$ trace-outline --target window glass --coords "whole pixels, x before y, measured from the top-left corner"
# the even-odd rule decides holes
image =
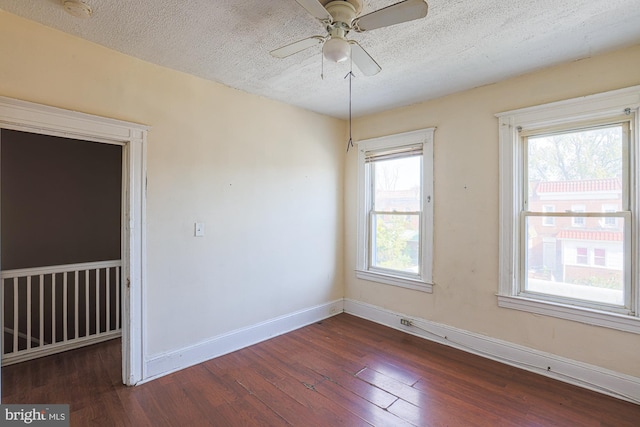
[[[374,175],[374,207],[376,211],[396,212],[415,212],[420,210],[421,198],[421,187],[420,183],[421,169],[421,156],[413,156],[404,158],[377,161],[373,162]]]
[[[372,249],[372,260],[371,265],[375,267],[389,269],[418,274],[419,272],[419,215],[407,215],[373,214],[373,226],[374,242]]]
[[[421,182],[421,155],[414,155],[409,157],[386,160],[375,161],[371,163],[373,178],[374,195],[371,216],[371,242],[370,265],[374,267],[416,274],[420,274],[420,238]]]
[[[524,292],[617,305],[624,305],[625,238],[625,218],[621,212],[618,217],[604,217],[604,212],[617,212],[610,207],[623,206],[623,134],[622,125],[609,125],[590,129],[575,129],[554,134],[534,135],[522,139],[527,147],[526,168],[528,178],[526,207],[524,211],[527,241],[525,248],[526,267],[522,288]],[[552,200],[556,213],[549,209]],[[548,242],[555,242],[552,251]],[[603,210],[603,200],[608,202]]]
[[[529,137],[527,141],[527,166],[529,210],[541,212],[546,201],[552,198],[558,212],[568,210],[579,200],[587,211],[601,211],[602,192],[613,192],[621,194],[621,181],[623,173],[623,135],[622,126],[616,125],[568,132]]]

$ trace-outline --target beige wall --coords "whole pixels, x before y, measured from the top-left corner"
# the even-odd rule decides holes
[[[343,241],[342,237],[344,152],[345,124],[341,121],[305,111],[141,61],[0,11],[0,95],[108,117],[150,125],[148,140],[147,257],[148,273],[145,306],[146,358],[188,346],[224,333],[343,297]],[[195,221],[206,223],[206,237],[193,238]]]
[[[353,273],[355,263],[357,155],[348,155],[345,175],[346,287],[345,296],[394,311],[426,319],[636,376],[640,376],[640,335],[622,332],[498,307],[496,296],[498,289],[499,186],[498,129],[495,113],[640,84],[640,44],[628,49],[555,67],[495,84],[482,87],[412,106],[358,119],[354,124],[354,139],[359,140],[422,128],[436,126],[434,163],[435,199],[434,292],[429,294],[358,280]]]

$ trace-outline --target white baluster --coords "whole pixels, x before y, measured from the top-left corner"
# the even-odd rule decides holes
[[[52,305],[51,328],[51,344],[55,344],[56,340],[56,283],[56,275],[55,272],[52,276]]]
[[[68,272],[64,272],[63,279],[63,342],[66,342],[68,339]]]
[[[13,353],[18,353],[18,343],[19,321],[19,303],[18,305],[19,297],[19,288],[18,277],[15,277],[13,282],[14,284],[14,291],[13,295],[14,301],[14,312],[13,335]]]
[[[40,295],[39,300],[39,347],[43,346],[44,340],[44,275],[42,274],[40,275],[39,292]]]
[[[96,324],[96,330],[95,332],[97,336],[100,332],[100,282],[99,278],[100,276],[100,272],[99,274],[100,269],[96,269],[95,271],[95,275],[96,300],[95,308],[96,312],[95,314]]]
[[[75,300],[75,314],[74,323],[75,321],[74,339],[80,338],[79,337],[79,271],[75,271],[75,296],[74,294]]]
[[[120,267],[116,267],[116,322],[116,330],[120,329],[120,290],[121,283],[120,276]]]
[[[85,270],[85,327],[86,325],[85,333],[85,337],[90,335],[90,318],[89,289],[89,270]]]
[[[27,316],[26,320],[27,326],[26,332],[27,344],[27,350],[31,349],[31,338],[32,333],[31,328],[31,299],[31,277],[30,274],[27,278],[27,288],[26,292],[27,298],[26,296],[27,302]]]
[[[110,314],[110,296],[111,292],[110,287],[110,274],[111,268],[106,268],[105,271],[106,277],[105,275],[106,283],[106,300],[105,304],[106,310],[106,323],[105,332],[107,332],[111,331]]]

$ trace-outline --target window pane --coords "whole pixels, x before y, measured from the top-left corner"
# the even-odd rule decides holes
[[[581,206],[585,212],[602,212],[604,200],[610,206],[614,200],[618,210],[622,210],[621,202],[622,198],[623,152],[623,131],[620,125],[603,127],[542,136],[532,136],[527,139],[527,162],[529,211],[543,212],[544,206],[553,201],[557,212],[571,211],[573,206]],[[582,225],[579,220],[575,225]]]
[[[373,162],[374,174],[374,211],[380,211],[391,212],[395,211],[402,212],[415,212],[420,211],[421,189],[421,156],[413,156],[404,158],[380,161]]]
[[[543,218],[543,225],[546,226],[554,226],[555,222],[554,217],[550,216]],[[552,213],[555,212],[555,206],[553,205],[543,205],[542,208],[542,212],[548,213]]]
[[[555,217],[556,227],[543,226],[544,217],[527,216],[526,223],[528,240],[526,251],[527,271],[525,283],[525,291],[615,305],[624,305],[624,235],[623,231],[624,217],[615,218],[621,229],[601,229],[598,218],[584,218],[588,224],[593,220],[589,226],[578,229],[567,227],[576,217]]]
[[[410,273],[419,274],[419,252],[420,234],[419,215],[415,214],[411,215],[375,214],[372,217],[372,226],[374,237],[372,241],[372,256],[371,265],[375,267],[395,270]]]

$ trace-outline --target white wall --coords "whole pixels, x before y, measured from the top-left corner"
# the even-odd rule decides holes
[[[147,359],[196,344],[231,331],[341,298],[343,293],[343,190],[345,123],[141,61],[0,11],[0,95],[148,125],[151,129],[148,136],[147,253],[147,287],[145,291],[145,355]],[[195,221],[206,223],[206,237],[193,237]]]
[[[354,139],[360,140],[433,126],[437,127],[434,145],[435,212],[434,217],[434,292],[429,294],[356,279],[354,272],[356,248],[356,213],[357,157],[355,152],[347,157],[345,184],[346,279],[345,297],[393,311],[409,315],[553,354],[635,376],[640,378],[640,335],[602,328],[498,307],[496,295],[498,291],[499,184],[498,163],[498,123],[494,113],[640,84],[640,44],[624,50],[563,65],[412,106],[361,118],[354,122]]]

